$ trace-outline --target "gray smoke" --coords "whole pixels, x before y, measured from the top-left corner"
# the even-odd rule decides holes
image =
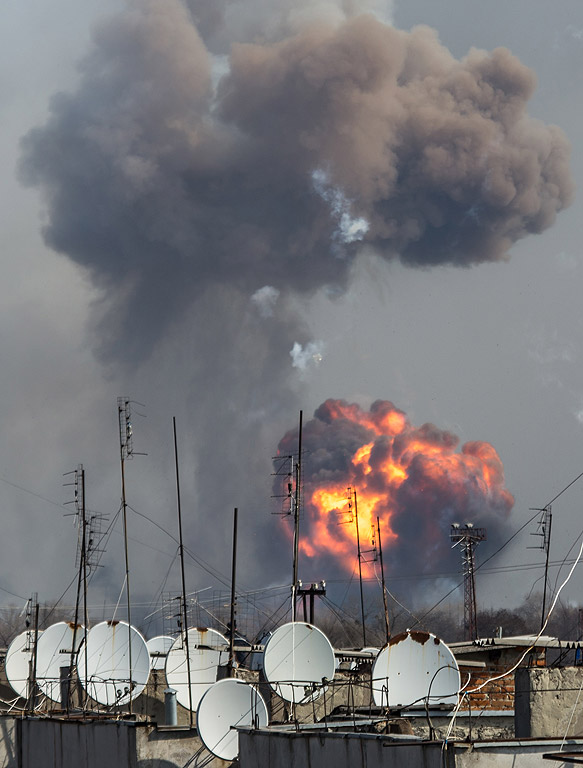
[[[176,0],[154,0],[136,5],[97,30],[93,49],[84,62],[77,92],[55,96],[47,124],[30,132],[23,142],[23,178],[43,189],[50,217],[44,233],[47,244],[87,269],[97,284],[107,291],[107,318],[99,337],[106,350],[115,351],[117,341],[111,330],[131,323],[144,330],[133,355],[142,357],[173,320],[208,287],[229,284],[251,295],[264,286],[305,295],[328,283],[345,288],[351,262],[362,243],[371,246],[388,259],[399,258],[410,265],[468,264],[506,258],[511,245],[524,235],[545,230],[571,198],[573,187],[568,168],[568,143],[560,130],[529,118],[525,107],[534,87],[534,75],[505,49],[472,52],[462,61],[455,60],[427,27],[403,33],[366,14],[332,24],[318,21],[280,42],[233,45],[229,71],[213,90],[211,58],[186,9]]]
[[[100,26],[82,66],[76,91],[54,95],[46,125],[31,130],[22,142],[22,179],[41,190],[48,214],[44,234],[47,245],[84,269],[101,293],[94,312],[93,341],[97,353],[111,365],[140,366],[168,344],[182,347],[175,357],[182,368],[167,375],[189,379],[192,431],[205,449],[197,452],[200,502],[204,509],[267,505],[270,457],[278,437],[296,412],[298,384],[293,372],[321,354],[293,303],[326,286],[342,291],[347,287],[351,265],[362,246],[414,266],[449,264],[464,266],[507,258],[513,242],[549,227],[573,196],[568,143],[561,130],[530,118],[525,110],[534,87],[534,75],[506,50],[472,51],[458,62],[427,27],[405,32],[389,27],[390,3],[261,1],[247,3],[201,0],[142,0]],[[265,471],[265,501],[248,477]],[[255,453],[253,462],[241,462],[242,451]]]

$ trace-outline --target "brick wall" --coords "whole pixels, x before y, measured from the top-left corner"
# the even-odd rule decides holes
[[[514,710],[515,702],[515,676],[513,672],[491,682],[486,682],[503,674],[513,667],[524,653],[524,648],[497,648],[484,648],[481,652],[472,655],[472,660],[485,662],[486,667],[478,669],[474,667],[464,666],[464,659],[458,658],[463,686],[470,675],[470,681],[465,689],[469,691],[481,687],[478,691],[469,693],[464,698],[461,709],[478,709],[508,711]],[[543,666],[545,662],[544,652],[532,652],[521,662],[521,666]]]

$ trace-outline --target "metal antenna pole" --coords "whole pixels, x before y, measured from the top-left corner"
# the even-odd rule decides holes
[[[360,594],[363,644],[363,648],[366,647],[366,639],[365,616],[364,609],[363,586],[362,578],[361,557],[360,541],[358,520],[357,497],[356,489],[353,489],[354,503],[355,517],[357,541],[358,563],[359,569]]]
[[[75,658],[76,644],[78,625],[79,606],[82,581],[84,571],[85,553],[85,510],[84,495],[85,491],[84,486],[84,470],[82,465],[79,465],[75,474],[75,481],[77,512],[80,518],[79,522],[81,526],[81,544],[79,564],[78,582],[77,587],[73,636],[67,684],[67,693],[66,708],[68,714],[70,710],[71,687]]]
[[[129,689],[130,693],[129,700],[129,714],[132,715],[132,695],[131,697],[133,667],[132,662],[131,610],[129,568],[128,536],[127,525],[127,508],[125,484],[125,460],[131,453],[131,423],[129,417],[129,400],[125,398],[118,398],[118,413],[120,432],[120,455],[121,473],[122,507],[124,540],[126,592],[127,602],[128,632]]]
[[[377,515],[377,527],[379,547],[381,578],[383,597],[384,614],[385,620],[386,641],[389,642],[390,636],[390,626],[389,617],[386,594],[385,578],[384,573],[381,537],[379,517]]]
[[[302,441],[302,429],[303,411],[300,409],[299,424],[298,451],[298,459],[296,463],[296,482],[294,512],[294,540],[293,563],[292,590],[292,621],[296,621],[296,606],[298,583],[298,568],[299,546],[299,525],[301,498],[301,463]]]
[[[83,469],[82,480],[83,497],[82,514],[83,523],[82,542],[83,578],[83,595],[84,617],[84,645],[85,666],[85,683],[82,694],[83,708],[85,710],[86,699],[88,666],[87,635],[89,627],[87,596],[88,581],[87,572],[87,542],[86,533],[87,529],[85,499],[85,474]]]
[[[544,544],[546,551],[546,556],[544,582],[541,621],[541,631],[544,624],[546,616],[546,598],[548,586],[548,574],[550,551],[551,537],[552,515],[551,507],[550,505],[545,509],[544,532]]]
[[[30,707],[30,712],[34,713],[36,701],[37,660],[39,628],[39,606],[38,599],[37,597],[35,606],[34,631],[34,639],[33,652],[31,666],[31,672],[29,680],[29,698],[27,710]]]
[[[173,426],[175,457],[176,487],[177,485],[177,503],[179,534],[179,541],[182,587],[182,613],[183,629],[186,648],[187,674],[189,693],[189,724],[192,729],[193,721],[192,690],[191,679],[191,672],[188,631],[188,622],[185,579],[183,538],[182,527],[181,498],[180,490],[179,467],[177,441],[176,420],[173,416]]]
[[[238,509],[234,507],[233,532],[232,572],[231,587],[231,601],[230,624],[229,659],[229,676],[233,678],[235,662],[234,653],[236,613],[236,592],[235,588],[236,574],[237,537],[237,527]]]

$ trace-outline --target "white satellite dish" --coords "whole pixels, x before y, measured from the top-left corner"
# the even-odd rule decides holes
[[[157,670],[164,669],[167,655],[175,640],[175,637],[162,635],[161,636],[157,636],[147,641],[147,645],[150,657],[150,665],[152,670]]]
[[[435,635],[425,632],[407,631],[391,639],[388,645],[381,650],[373,666],[372,675],[373,698],[377,706],[396,708],[443,704],[455,706],[460,688],[460,674],[457,662],[451,650]]]
[[[192,704],[192,710],[196,709],[203,695],[217,680],[219,665],[227,664],[228,658],[229,644],[226,638],[216,630],[208,628],[188,628],[188,658],[190,662],[190,695],[186,645],[184,633],[175,640],[166,658],[166,678],[168,686],[176,690],[176,701],[188,710]]]
[[[14,637],[7,650],[5,665],[5,670],[8,681],[17,695],[23,698],[27,698],[28,694],[28,682],[32,672],[31,664],[33,660],[35,634],[34,630],[28,630]],[[39,631],[37,636],[39,640],[43,631]]]
[[[37,652],[36,681],[41,691],[50,699],[56,702],[61,702],[61,692],[60,683],[61,667],[70,667],[72,654],[74,663],[76,662],[76,653],[84,638],[84,628],[78,624],[75,631],[75,623],[59,622],[48,627],[38,641]],[[75,639],[75,647],[73,650],[73,639]]]
[[[227,678],[215,683],[203,695],[198,706],[196,722],[199,735],[204,745],[212,754],[221,759],[231,761],[237,757],[239,752],[239,741],[236,726],[256,728],[268,726],[268,712],[265,702],[257,690],[246,682],[233,678]]]
[[[321,694],[324,680],[332,681],[336,665],[334,651],[327,637],[313,625],[301,622],[291,622],[276,629],[265,645],[263,662],[264,674],[272,689],[284,700],[298,704],[315,700]]]
[[[96,625],[87,633],[86,646],[78,655],[78,675],[88,695],[95,701],[105,706],[121,706],[136,698],[143,690],[148,680],[150,669],[150,660],[147,645],[141,634],[133,627],[122,621],[106,621]],[[130,668],[130,642],[131,644],[131,671]]]

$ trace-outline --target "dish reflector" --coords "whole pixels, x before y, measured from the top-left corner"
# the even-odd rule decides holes
[[[382,649],[377,657],[372,669],[373,689],[373,696],[376,706],[399,708],[397,707],[425,706],[426,700],[429,705],[447,704],[455,706],[460,688],[460,674],[457,662],[451,650],[435,635],[425,632],[408,631],[392,638],[387,646]]]
[[[34,651],[34,642],[35,632],[32,630],[28,630],[14,637],[7,650],[5,665],[5,670],[8,681],[16,694],[23,698],[27,698],[28,694],[28,682],[31,672],[31,663]],[[43,631],[39,630],[38,635],[39,641]]]
[[[183,634],[175,640],[166,658],[166,678],[168,686],[176,690],[176,701],[189,710],[191,698],[193,711],[197,707],[204,693],[217,681],[218,669],[219,665],[227,664],[229,644],[225,637],[214,629],[204,628],[188,628],[188,656],[190,663],[191,696],[189,696],[187,656],[185,639]]]
[[[164,669],[167,655],[175,640],[175,638],[171,636],[157,636],[147,641],[147,645],[150,657],[150,663],[151,669],[156,670]]]
[[[95,701],[105,706],[121,706],[136,698],[143,690],[148,680],[150,669],[150,661],[146,642],[140,633],[133,627],[122,621],[107,621],[95,625],[88,633],[86,639],[87,648],[78,653],[78,676],[88,695]],[[130,677],[130,642],[131,644],[131,682]]]
[[[315,700],[322,692],[323,680],[333,680],[335,668],[334,651],[327,637],[317,628],[309,624],[301,622],[291,622],[278,628],[268,640],[265,646],[263,663],[264,673],[271,687],[280,697],[289,702],[304,703]]]
[[[84,628],[78,624],[75,632],[75,623],[59,622],[48,627],[39,639],[37,650],[37,683],[42,692],[51,700],[57,702],[61,702],[61,694],[60,683],[61,667],[70,667],[72,652],[74,664],[76,660],[76,653],[84,638]],[[73,640],[75,636],[75,648],[73,652]]]
[[[199,735],[204,745],[212,754],[221,759],[231,761],[238,757],[239,745],[237,726],[258,728],[267,726],[268,720],[267,707],[264,700],[254,687],[239,679],[229,678],[220,681],[211,686],[203,695],[198,706],[196,723]]]

